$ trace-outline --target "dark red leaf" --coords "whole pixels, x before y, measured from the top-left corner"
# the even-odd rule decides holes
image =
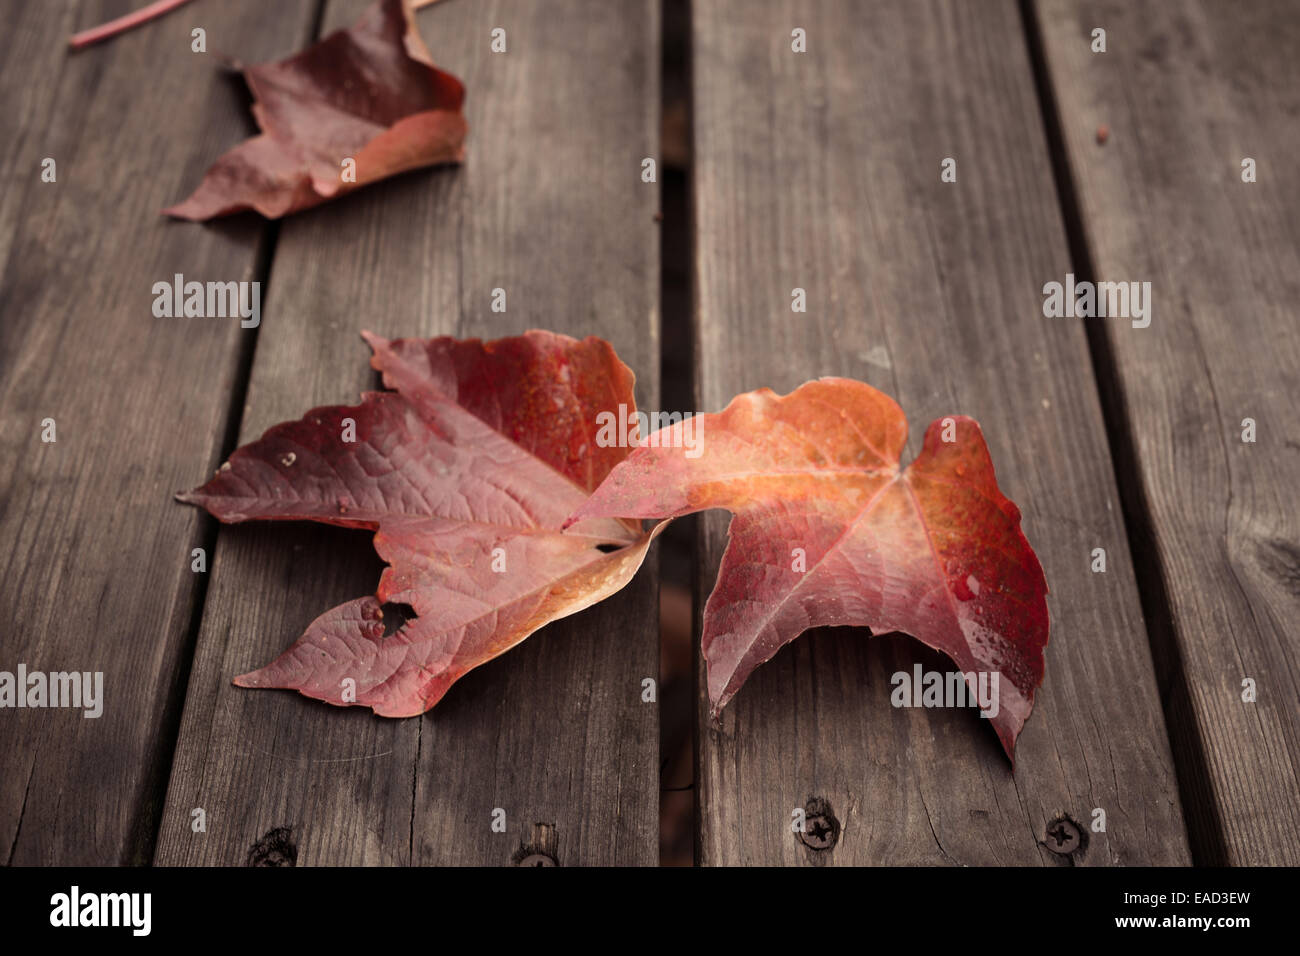
[[[197,222],[251,208],[272,219],[316,205],[370,183],[411,169],[461,160],[467,128],[462,112],[464,89],[458,78],[436,68],[416,28],[409,0],[377,0],[352,28],[336,32],[287,60],[247,67],[243,73],[254,96],[253,113],[262,132],[226,153],[210,168],[193,196],[163,213]],[[355,162],[355,182],[345,179],[345,159]]]
[[[562,524],[628,451],[598,444],[597,414],[621,406],[634,409],[633,377],[606,342],[592,338],[580,341],[544,331],[492,342],[447,339],[391,341],[363,332],[375,352],[372,361],[392,391],[366,394],[358,406],[317,408],[238,449],[207,485],[181,497],[229,523],[257,519],[306,520],[376,530],[375,549],[388,564],[375,595],[349,602],[319,617],[293,646],[269,666],[235,679],[242,686],[292,688],[332,704],[364,704],[383,716],[411,716],[427,710],[468,670],[504,652],[550,621],[575,613],[620,590],[637,570],[655,533],[642,534],[639,523],[597,518],[561,532]],[[389,602],[409,605],[417,615],[385,638],[381,606]]]

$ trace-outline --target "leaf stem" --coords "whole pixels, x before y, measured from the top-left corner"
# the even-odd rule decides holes
[[[76,33],[70,39],[70,47],[75,50],[79,50],[112,37],[165,14],[190,1],[188,0],[156,0],[152,4],[96,27]],[[411,9],[417,10],[434,3],[439,0],[411,0]]]
[[[190,1],[188,0],[157,0],[152,4],[96,27],[76,33],[69,40],[72,49],[79,50],[126,31],[166,13]]]

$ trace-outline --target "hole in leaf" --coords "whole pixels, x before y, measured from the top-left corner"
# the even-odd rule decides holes
[[[418,615],[409,604],[394,602],[382,604],[381,609],[383,614],[384,638],[390,637]]]

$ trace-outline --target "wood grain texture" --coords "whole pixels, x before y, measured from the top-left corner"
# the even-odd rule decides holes
[[[1294,500],[1300,469],[1300,426],[1294,408],[1300,389],[1300,341],[1294,333],[1300,274],[1300,58],[1300,19],[1294,4],[1189,2],[1143,5],[1046,1],[1035,6],[1085,241],[1098,279],[1150,281],[1154,306],[1148,329],[1102,319],[1116,379],[1114,403],[1127,425],[1133,460],[1133,505],[1148,512],[1152,535],[1143,565],[1151,587],[1166,593],[1173,626],[1165,658],[1170,671],[1183,670],[1168,692],[1176,756],[1200,778],[1189,782],[1199,801],[1187,811],[1202,863],[1300,864],[1300,671],[1300,521]],[[1090,52],[1092,28],[1107,29],[1107,53]],[[1257,183],[1241,181],[1244,157],[1257,160]],[[1257,443],[1242,442],[1244,418],[1257,422]],[[1242,681],[1256,681],[1258,702],[1242,702]],[[1104,146],[1095,135],[1102,123],[1110,129]]]
[[[231,677],[270,660],[326,608],[374,590],[380,570],[364,534],[292,526],[222,527],[159,844],[158,863],[243,864],[254,844],[279,826],[291,826],[298,864],[382,863],[511,864],[538,850],[561,864],[652,864],[657,860],[657,708],[641,702],[641,678],[657,676],[658,640],[653,558],[626,591],[579,615],[550,625],[513,650],[465,677],[423,718],[385,721],[359,709],[341,710],[288,693],[231,687]],[[435,335],[498,337],[537,327],[607,338],[638,375],[637,402],[653,409],[658,389],[658,189],[640,181],[640,158],[656,155],[658,132],[658,16],[656,4],[574,0],[546,3],[437,3],[418,18],[435,61],[467,82],[470,134],[464,166],[412,173],[285,222],[273,264],[271,296],[258,343],[241,442],[315,404],[349,402],[374,384],[359,328],[390,336]],[[330,2],[325,29],[349,24],[364,4]],[[489,52],[490,29],[506,29],[508,53]],[[194,834],[189,823],[195,806],[207,810],[208,833]],[[507,313],[489,309],[496,287],[507,290]],[[491,832],[492,811],[506,810],[507,833]]]
[[[699,387],[701,410],[718,410],[737,392],[769,385],[782,394],[819,375],[845,375],[870,382],[897,398],[912,422],[909,459],[931,419],[960,411],[981,421],[1004,492],[1023,508],[1025,533],[1045,566],[1052,624],[1045,683],[1019,742],[1014,776],[991,731],[971,712],[893,709],[889,676],[920,661],[928,669],[948,669],[947,661],[904,636],[868,638],[859,628],[805,634],[760,668],[714,726],[709,725],[700,688],[699,851],[704,864],[1180,864],[1190,859],[1176,783],[1083,330],[1078,323],[1044,320],[1040,288],[1070,268],[1019,12],[1011,2],[763,2],[704,0],[693,5]],[[805,850],[791,830],[792,810],[824,800],[843,828],[830,852]],[[1061,814],[1088,827],[1096,807],[1106,811],[1106,832],[1089,832],[1087,849],[1066,859],[1045,849],[1045,830]],[[725,518],[708,517],[702,537],[702,588],[707,594],[724,544]],[[1110,570],[1090,574],[1090,552],[1105,547]],[[807,290],[808,314],[791,313],[791,289]],[[940,183],[943,158],[957,159],[957,183]],[[807,30],[808,53],[790,52],[794,27]]]
[[[0,857],[16,864],[146,863],[151,853],[180,705],[199,579],[191,570],[190,550],[204,543],[205,520],[170,503],[171,494],[217,461],[245,335],[237,319],[154,318],[152,284],[181,273],[198,280],[252,279],[262,225],[250,221],[207,230],[166,221],[158,211],[191,188],[219,144],[238,139],[250,125],[246,110],[210,57],[190,52],[191,17],[168,17],[87,52],[68,54],[67,36],[105,16],[106,3],[3,3],[0,15],[0,282],[0,670],[104,672],[103,716],[90,720],[70,709],[0,711]],[[263,57],[301,42],[310,21],[310,0],[281,3],[268,19],[263,4],[245,1],[210,5],[202,12],[211,50],[240,36],[244,55]],[[55,159],[57,182],[41,182],[42,159]],[[42,419],[56,420],[56,443],[42,443]]]

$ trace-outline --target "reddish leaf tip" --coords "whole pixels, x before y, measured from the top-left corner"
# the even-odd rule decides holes
[[[202,217],[186,210],[186,206],[191,206],[191,199],[165,208],[158,214],[176,219],[194,222],[202,221]]]
[[[204,485],[196,488],[185,491],[179,491],[174,493],[174,500],[180,503],[206,508],[206,496],[204,493]]]
[[[360,336],[367,344],[372,349],[372,353],[376,354],[383,350],[390,349],[393,341],[369,330],[361,330]]]

